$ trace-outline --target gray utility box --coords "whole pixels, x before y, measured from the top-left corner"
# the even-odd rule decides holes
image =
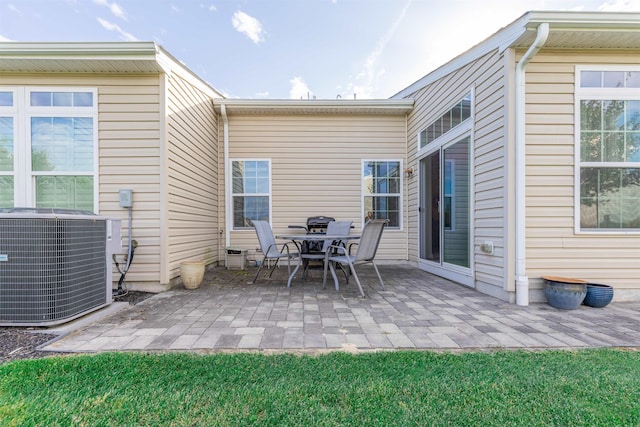
[[[246,270],[246,261],[247,249],[232,247],[226,247],[226,260],[225,265],[228,270]]]

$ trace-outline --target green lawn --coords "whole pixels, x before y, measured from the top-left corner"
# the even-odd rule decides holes
[[[640,351],[586,350],[580,351],[439,353],[410,351],[355,354],[335,353],[317,356],[241,354],[219,354],[213,355],[112,353],[89,356],[56,357],[0,364],[0,425],[38,426],[99,425],[239,425],[303,425],[307,426],[340,425],[411,425],[580,426],[640,426]]]

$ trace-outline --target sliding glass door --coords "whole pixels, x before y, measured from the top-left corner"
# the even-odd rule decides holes
[[[470,137],[466,136],[440,147],[420,160],[420,258],[439,270],[446,269],[463,273],[470,269],[470,255],[471,251],[470,238],[471,201],[470,182]]]

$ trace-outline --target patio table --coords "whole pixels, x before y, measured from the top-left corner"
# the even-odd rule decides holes
[[[360,238],[360,235],[355,235],[351,234],[347,235],[331,235],[316,233],[312,233],[310,234],[290,234],[276,235],[276,239],[289,240],[293,241],[296,246],[300,248],[300,252],[302,253],[302,246],[311,242],[320,242],[325,240],[340,241],[356,240]],[[294,269],[288,279],[287,287],[291,287],[292,280],[302,264],[302,256],[297,256],[298,261]]]

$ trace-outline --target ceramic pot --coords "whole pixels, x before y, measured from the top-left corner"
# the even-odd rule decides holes
[[[180,272],[183,285],[186,289],[197,289],[200,285],[203,279],[205,270],[205,266],[203,261],[183,261],[180,265]]]
[[[587,292],[583,304],[592,307],[601,308],[606,306],[612,301],[614,293],[613,287],[605,284],[587,283]]]
[[[580,279],[567,278],[554,276],[542,276],[543,280],[545,281],[544,294],[549,304],[555,308],[569,310],[578,308],[582,303],[585,298],[587,291],[587,282]]]

